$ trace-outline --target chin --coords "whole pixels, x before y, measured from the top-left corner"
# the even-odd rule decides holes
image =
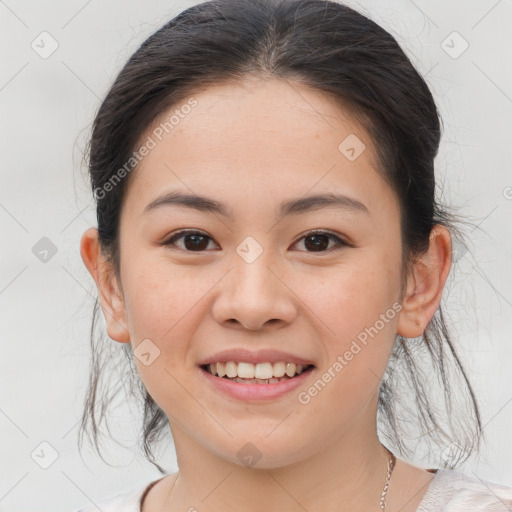
[[[266,470],[283,468],[305,460],[314,453],[313,446],[309,445],[308,454],[304,450],[298,450],[296,445],[305,443],[294,443],[289,436],[287,440],[283,439],[281,444],[275,441],[257,439],[252,441],[247,439],[244,441],[230,441],[230,449],[228,453],[222,451],[217,451],[217,455],[239,466],[254,470]],[[237,445],[237,449],[233,451],[232,446]]]

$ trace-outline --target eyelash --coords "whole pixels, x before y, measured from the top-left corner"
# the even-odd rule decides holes
[[[317,235],[325,236],[335,241],[336,242],[336,246],[330,248],[322,251],[302,251],[314,254],[317,253],[325,253],[340,249],[343,247],[353,247],[353,246],[336,235],[328,231],[319,230],[315,230],[305,234],[294,243],[293,245],[306,238]],[[195,230],[183,230],[174,234],[160,245],[169,246],[174,245],[177,240],[187,235],[200,235],[209,238],[210,240],[214,240],[203,232]],[[178,247],[173,248],[188,253],[198,253],[205,252],[205,250],[199,251],[191,251],[186,249],[182,249]]]

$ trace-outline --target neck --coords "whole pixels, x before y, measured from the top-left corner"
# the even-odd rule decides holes
[[[380,442],[373,422],[370,428],[361,428],[361,424],[352,424],[351,429],[312,455],[287,465],[279,464],[267,468],[247,467],[227,460],[206,449],[189,436],[175,424],[171,425],[179,466],[179,475],[169,500],[162,504],[162,510],[188,510],[192,507],[210,512],[224,511],[228,509],[254,512],[262,510],[300,512],[307,510],[338,511],[361,510],[378,512],[381,494],[385,484],[390,453]]]

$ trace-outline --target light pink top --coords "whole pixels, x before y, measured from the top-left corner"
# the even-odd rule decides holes
[[[476,477],[471,477],[457,471],[445,469],[438,469],[416,512],[512,512],[512,487],[500,485],[481,480]],[[121,512],[141,512],[141,503],[149,489],[158,482],[161,478],[126,493],[115,496],[103,501],[96,506],[92,505],[79,509],[74,512]]]

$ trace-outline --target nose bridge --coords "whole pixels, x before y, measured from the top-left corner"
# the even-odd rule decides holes
[[[247,294],[249,299],[251,295],[256,297],[262,294],[267,295],[271,295],[276,283],[273,281],[276,279],[274,275],[269,269],[276,265],[272,258],[269,250],[263,252],[253,259],[247,253],[247,260],[244,255],[240,255],[239,250],[237,250],[238,255],[234,257],[234,277],[234,289],[239,295]]]
[[[247,237],[237,248],[231,262],[231,271],[221,286],[220,293],[213,308],[214,314],[218,322],[230,322],[237,321],[245,327],[253,329],[261,328],[268,320],[282,320],[288,323],[292,319],[295,309],[290,290],[280,281],[276,260],[271,250],[262,246],[253,237]]]
[[[233,284],[232,292],[236,295],[236,299],[246,304],[250,304],[254,302],[255,307],[258,307],[258,303],[264,299],[269,305],[272,297],[276,297],[277,292],[275,271],[270,270],[275,264],[271,249],[267,247],[265,248],[261,245],[252,237],[247,237],[236,249],[236,254],[233,259],[233,274],[232,278]]]

